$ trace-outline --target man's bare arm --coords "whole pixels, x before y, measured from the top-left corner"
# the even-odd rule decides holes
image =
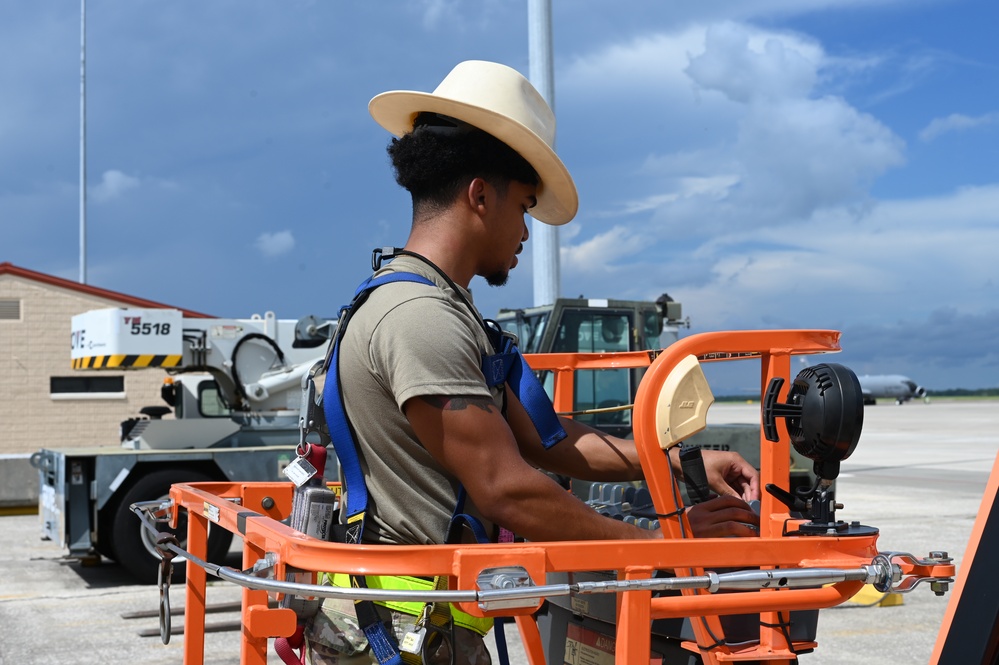
[[[634,441],[617,438],[567,418],[560,419],[567,433],[567,438],[548,450],[543,449],[539,435],[522,405],[508,389],[508,417],[512,431],[520,445],[522,454],[534,465],[552,472],[584,480],[619,481],[638,480],[642,478],[642,471]]]
[[[534,426],[523,407],[508,390],[508,418],[524,457],[537,466],[552,472],[583,480],[620,481],[638,480],[642,478],[642,470],[634,440],[617,438],[565,417],[560,419],[568,435],[566,439],[548,450],[544,449]],[[712,489],[719,495],[738,497],[746,501],[760,498],[759,473],[739,455],[733,452],[705,450],[703,454],[708,481]],[[670,453],[670,463],[678,477],[682,477],[678,454]]]
[[[455,396],[451,397],[419,397],[408,400],[402,408],[424,447],[446,469],[457,477],[485,518],[534,541],[655,538],[658,534],[598,514],[524,459],[506,420],[489,398]]]

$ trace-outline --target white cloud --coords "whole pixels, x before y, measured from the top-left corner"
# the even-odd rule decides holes
[[[708,177],[684,177],[678,178],[673,186],[676,191],[662,194],[652,194],[643,198],[627,201],[622,204],[620,209],[597,214],[602,217],[632,215],[655,210],[684,198],[703,197],[705,201],[719,200],[725,197],[730,189],[738,184],[740,177],[729,175],[721,175]]]
[[[494,0],[480,0],[474,4],[474,11],[468,11],[469,3],[464,3],[459,0],[423,0],[413,4],[411,11],[420,12],[422,26],[425,30],[432,31],[443,29],[455,30],[462,32],[468,30],[470,26],[486,26],[490,24],[490,17],[496,12],[505,12],[510,10],[505,3]]]
[[[822,328],[857,331],[926,320],[930,313],[946,306],[962,317],[976,317],[999,302],[999,186],[966,188],[941,196],[878,202],[860,214],[850,205],[829,206],[808,218],[762,228],[734,224],[719,235],[684,238],[631,223],[591,237],[586,228],[573,239],[562,238],[563,284],[566,293],[584,293],[591,297],[652,299],[665,290],[684,305],[684,311],[691,316],[695,332],[735,329]],[[890,344],[888,339],[863,342],[869,347]],[[966,339],[972,331],[953,330],[954,338]],[[908,332],[917,339],[923,334],[917,325]],[[846,340],[843,347],[848,351],[855,340]],[[977,347],[968,353],[985,353]]]
[[[682,70],[687,63],[689,52],[702,50],[704,41],[703,29],[691,28],[679,33],[646,35],[637,37],[626,43],[614,45],[576,58],[564,72],[559,72],[558,93],[609,96],[625,92],[630,98],[635,94],[646,95],[664,92],[685,93],[689,87]]]
[[[561,80],[560,91],[568,90],[574,109],[588,109],[581,126],[600,127],[611,118],[617,154],[587,185],[618,193],[618,205],[598,212],[583,210],[582,215],[604,218],[614,214],[648,218],[648,232],[683,237],[712,235],[734,228],[762,228],[810,218],[816,211],[846,205],[861,208],[867,204],[869,185],[888,170],[904,163],[905,143],[875,116],[860,111],[841,97],[824,94],[820,86],[844,73],[875,66],[869,58],[828,57],[820,43],[799,33],[766,29],[730,21],[711,25],[688,25],[681,32],[643,36],[576,59]],[[635,163],[636,150],[642,161]]]
[[[129,191],[138,188],[141,182],[139,178],[129,175],[117,170],[108,170],[103,173],[101,182],[91,189],[91,199],[97,203],[105,203],[119,198]]]
[[[633,257],[648,245],[648,240],[623,226],[615,226],[610,230],[596,235],[578,244],[561,247],[561,260],[568,273],[604,274],[619,270],[614,264],[622,258]]]
[[[625,202],[622,207],[621,214],[628,215],[649,211],[657,209],[663,205],[674,201],[680,196],[675,193],[667,193],[665,194],[653,194],[644,198]],[[615,211],[611,213],[606,213],[607,216],[620,214]]]
[[[931,121],[919,134],[920,140],[927,142],[931,141],[946,133],[967,130],[991,124],[999,123],[999,111],[979,116],[973,117],[961,114],[952,114],[943,118],[937,118]]]
[[[995,300],[999,284],[999,223],[999,185],[964,189],[948,195],[917,200],[888,201],[877,205],[860,219],[845,206],[818,214],[807,222],[749,232],[739,232],[705,243],[687,256],[685,269],[690,273],[710,275],[702,283],[674,289],[679,300],[696,305],[696,321],[700,329],[724,329],[738,324],[765,327],[770,318],[790,327],[837,326],[883,320],[886,306],[898,317],[919,320],[933,310],[947,305],[966,315],[980,313],[982,301]]]
[[[824,54],[816,44],[793,35],[752,30],[745,26],[733,23],[723,23],[707,28],[704,52],[691,58],[686,71],[693,81],[703,88],[717,90],[733,101],[744,103],[760,98],[784,99],[805,97],[810,93],[817,79],[817,71]]]
[[[456,4],[455,0],[426,0],[422,3],[423,19],[423,26],[426,28],[432,28],[436,26],[446,17],[453,15],[456,8]]]
[[[874,117],[858,111],[840,98],[825,97],[816,100],[800,98],[768,101],[751,105],[741,123],[735,154],[743,172],[740,189],[733,193],[733,202],[745,213],[761,213],[760,221],[768,223],[793,217],[806,218],[819,208],[863,200],[870,184],[887,170],[904,162],[904,142]],[[753,206],[747,212],[745,204]]]
[[[723,196],[716,185],[697,206],[692,198],[663,206],[657,217],[690,226],[696,214],[697,227],[707,234],[736,224],[759,227],[809,218],[815,211],[845,204],[862,205],[872,180],[904,161],[904,142],[874,116],[859,111],[839,96],[816,96],[816,86],[824,69],[848,65],[828,59],[819,45],[796,34],[760,30],[748,25],[726,23],[707,28],[704,51],[691,57],[686,73],[697,87],[707,92],[718,92],[735,105],[736,121],[715,128],[726,139],[714,152],[702,151],[703,163],[685,165],[688,171],[674,173],[678,183],[694,169],[701,174],[729,174],[727,191]]]
[[[563,281],[569,291],[599,296],[653,298],[665,290],[687,302],[696,325],[714,329],[763,325],[762,316],[817,326],[843,316],[855,305],[838,293],[902,293],[918,284],[923,267],[898,269],[907,234],[894,228],[883,210],[873,217],[869,185],[887,170],[903,163],[905,143],[873,115],[861,112],[841,97],[823,94],[820,87],[827,75],[859,66],[855,60],[828,58],[819,43],[800,35],[729,22],[709,27],[688,27],[680,38],[684,48],[669,44],[673,36],[647,37],[576,62],[572,69],[576,95],[584,95],[584,72],[610,84],[631,105],[614,111],[635,114],[636,136],[634,147],[647,152],[637,165],[633,153],[609,164],[592,182],[618,195],[619,204],[600,211],[582,210],[575,237],[562,236]],[[601,119],[607,118],[605,88],[591,83],[590,99]],[[606,221],[614,212],[617,219],[614,228]],[[876,218],[879,230],[868,226]]]
[[[255,240],[255,246],[265,258],[275,258],[286,254],[292,251],[295,246],[295,240],[291,230],[284,230],[273,233],[263,233]]]

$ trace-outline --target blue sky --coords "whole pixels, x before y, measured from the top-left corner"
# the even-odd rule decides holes
[[[710,3],[553,1],[555,93],[559,151],[580,189],[580,214],[560,231],[562,295],[652,299],[665,292],[683,303],[694,333],[726,329],[831,328],[843,330],[844,353],[832,359],[863,373],[904,373],[931,389],[999,386],[999,51],[994,34],[999,6],[986,0],[721,0]],[[224,317],[244,317],[272,309],[281,318],[333,314],[368,272],[371,248],[404,243],[409,224],[409,197],[394,184],[384,151],[389,137],[366,113],[368,99],[389,89],[431,90],[461,59],[495,59],[528,74],[527,1],[441,0],[394,2],[89,0],[88,9],[88,283]],[[79,275],[79,2],[37,3],[0,0],[0,260],[74,280]],[[482,313],[533,304],[531,242],[507,287],[472,283]],[[729,377],[716,393],[742,389],[743,379]]]

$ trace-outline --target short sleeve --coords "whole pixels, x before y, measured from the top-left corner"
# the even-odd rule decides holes
[[[482,351],[476,335],[475,321],[466,313],[440,297],[428,296],[407,300],[388,311],[377,324],[372,334],[369,349],[371,364],[380,380],[394,397],[400,410],[410,398],[425,395],[459,395],[492,397],[481,370]]]

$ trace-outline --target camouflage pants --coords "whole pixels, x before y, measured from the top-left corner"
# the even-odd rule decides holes
[[[306,628],[307,662],[311,665],[367,665],[378,662],[368,646],[366,638],[358,625],[352,601],[341,601],[326,599],[321,610]],[[454,625],[452,639],[438,639],[431,643],[432,647],[425,655],[424,665],[451,665],[451,650],[454,649],[454,665],[491,665],[491,656],[485,645],[483,637],[474,631]],[[415,617],[376,605],[375,608],[382,620],[391,624],[392,632],[398,645],[412,625]]]

